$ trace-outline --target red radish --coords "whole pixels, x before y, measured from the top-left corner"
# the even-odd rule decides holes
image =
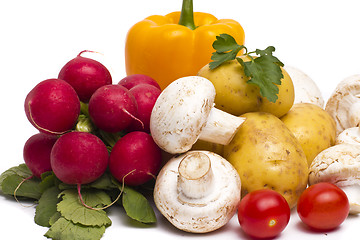
[[[110,73],[104,65],[97,61],[90,58],[82,57],[81,54],[85,52],[91,52],[86,50],[79,53],[76,57],[65,64],[62,68],[57,78],[64,80],[70,84],[74,88],[78,95],[81,101],[87,103],[94,92],[100,87],[105,85],[112,84],[112,78]]]
[[[53,146],[58,138],[57,136],[42,133],[38,133],[30,137],[26,142],[23,149],[23,155],[25,163],[30,170],[34,176],[40,178],[44,172],[51,171],[50,156],[51,150]]]
[[[89,102],[89,113],[90,117],[96,126],[101,129],[107,132],[118,132],[123,130],[129,126],[132,121],[136,120],[137,110],[137,104],[135,99],[133,95],[125,87],[118,85],[107,85],[102,87],[95,91]]]
[[[146,84],[140,84],[136,86],[135,86],[129,90],[135,98],[138,106],[138,111],[137,118],[143,123],[143,127],[138,121],[133,121],[133,122],[129,128],[129,130],[133,131],[137,130],[141,131],[150,132],[150,118],[153,107],[157,99],[161,92],[161,90],[157,88],[152,85]]]
[[[50,134],[62,134],[72,129],[78,118],[80,111],[80,101],[75,91],[71,86],[71,85],[64,81],[59,79],[47,79],[36,85],[27,95],[24,106],[26,115],[31,124],[36,127],[39,131]]]
[[[76,184],[79,186],[82,184],[86,184],[94,181],[103,175],[108,166],[109,156],[106,145],[96,136],[90,133],[84,132],[70,132],[61,136],[54,145],[51,152],[51,166],[54,173],[59,180],[67,184]]]
[[[146,75],[140,74],[132,74],[134,75],[129,75],[120,80],[118,84],[121,85],[130,90],[132,88],[137,85],[142,84],[149,84],[154,86],[161,90],[161,89],[158,83],[152,78]]]
[[[135,131],[127,134],[119,140],[117,142],[112,149],[110,156],[109,169],[112,175],[119,181],[131,186],[138,186],[152,179],[157,175],[160,169],[162,160],[161,155],[161,151],[160,149],[153,140],[151,136],[147,133],[139,131]]]

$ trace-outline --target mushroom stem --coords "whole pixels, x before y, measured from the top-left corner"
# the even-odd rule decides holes
[[[176,80],[164,89],[157,99],[151,113],[150,124],[150,129],[152,137],[159,147],[170,154],[184,153],[191,149],[194,143],[199,139],[212,143],[225,144],[229,143],[239,126],[245,119],[237,117],[214,108],[214,101],[216,93],[214,85],[208,79],[198,76],[188,76]]]
[[[213,107],[211,110],[205,126],[203,127],[199,136],[199,139],[205,141],[225,145],[229,144],[232,139],[236,133],[238,129],[245,120],[245,118],[232,115],[226,112]]]
[[[352,214],[356,214],[360,213],[360,184],[356,184],[354,185],[342,186],[340,187],[346,194],[348,198],[350,206],[350,210],[349,213]]]
[[[211,163],[210,159],[206,154],[199,152],[193,152],[186,155],[181,161],[178,168],[179,173],[178,178],[178,190],[187,197],[195,199],[202,198],[208,195],[211,191],[213,177],[213,173],[211,167]]]

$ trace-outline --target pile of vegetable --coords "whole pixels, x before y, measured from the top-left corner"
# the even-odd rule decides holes
[[[32,199],[36,204],[35,223],[50,228],[44,236],[55,239],[100,239],[106,228],[112,224],[107,214],[106,209],[114,204],[122,206],[129,217],[137,221],[150,224],[156,222],[155,214],[146,197],[151,193],[152,182],[160,169],[162,161],[161,149],[156,145],[149,133],[149,124],[152,107],[161,91],[156,81],[146,75],[134,75],[123,78],[118,84],[112,84],[111,75],[104,65],[92,59],[83,57],[81,52],[61,68],[58,78],[48,79],[40,82],[28,93],[24,105],[26,116],[30,122],[39,132],[28,139],[23,147],[24,164],[11,168],[2,174],[0,180],[1,191],[5,194],[13,195],[17,201]]]
[[[301,221],[314,231],[330,231],[344,222],[349,214],[360,213],[359,191],[360,155],[359,107],[360,77],[355,75],[340,82],[326,105],[315,82],[298,69],[286,66],[274,54],[275,48],[271,46],[263,50],[250,51],[243,45],[244,33],[240,24],[232,20],[219,20],[210,14],[193,13],[192,0],[183,0],[183,11],[161,16],[152,16],[130,28],[126,44],[126,62],[127,76],[114,84],[109,70],[100,62],[83,56],[84,50],[60,68],[58,77],[41,81],[30,90],[24,102],[26,117],[38,132],[27,140],[23,148],[24,163],[9,169],[0,175],[0,190],[3,194],[12,195],[16,201],[31,200],[36,204],[35,223],[49,228],[44,237],[55,239],[100,239],[112,223],[106,210],[114,205],[123,207],[130,218],[146,224],[156,223],[156,215],[149,200],[154,200],[156,209],[175,227],[183,231],[201,233],[214,231],[222,227],[237,213],[241,231],[255,238],[272,238],[284,231],[290,219],[290,210],[296,208]],[[145,27],[147,36],[139,37]],[[175,55],[170,61],[166,56]],[[151,46],[153,40],[158,44]],[[182,48],[192,49],[184,52]]]

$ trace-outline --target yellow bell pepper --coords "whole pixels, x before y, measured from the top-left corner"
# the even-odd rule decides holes
[[[138,74],[144,74],[149,76],[156,80],[162,89],[175,80],[181,77],[192,75],[196,75],[199,70],[211,61],[211,56],[214,51],[212,45],[218,35],[226,33],[234,37],[239,44],[244,44],[245,37],[243,28],[237,21],[230,19],[218,19],[211,14],[199,12],[193,12],[193,0],[183,0],[182,11],[170,13],[164,16],[158,15],[151,16],[137,23],[128,31],[125,48],[125,62],[127,75]]]

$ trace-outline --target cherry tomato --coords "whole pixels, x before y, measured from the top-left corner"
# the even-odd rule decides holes
[[[247,194],[241,201],[238,208],[238,219],[242,229],[247,234],[253,237],[260,238],[271,238],[276,236],[284,230],[288,223],[290,219],[290,209],[288,204],[284,197],[276,191],[268,189],[260,189]]]
[[[322,182],[313,185],[309,187],[303,192],[298,201],[297,207],[297,211],[299,216],[302,221],[311,228],[315,230],[319,230],[324,231],[333,229],[339,226],[347,217],[349,213],[349,202],[347,197],[345,193],[340,188],[333,184],[326,182]]]

